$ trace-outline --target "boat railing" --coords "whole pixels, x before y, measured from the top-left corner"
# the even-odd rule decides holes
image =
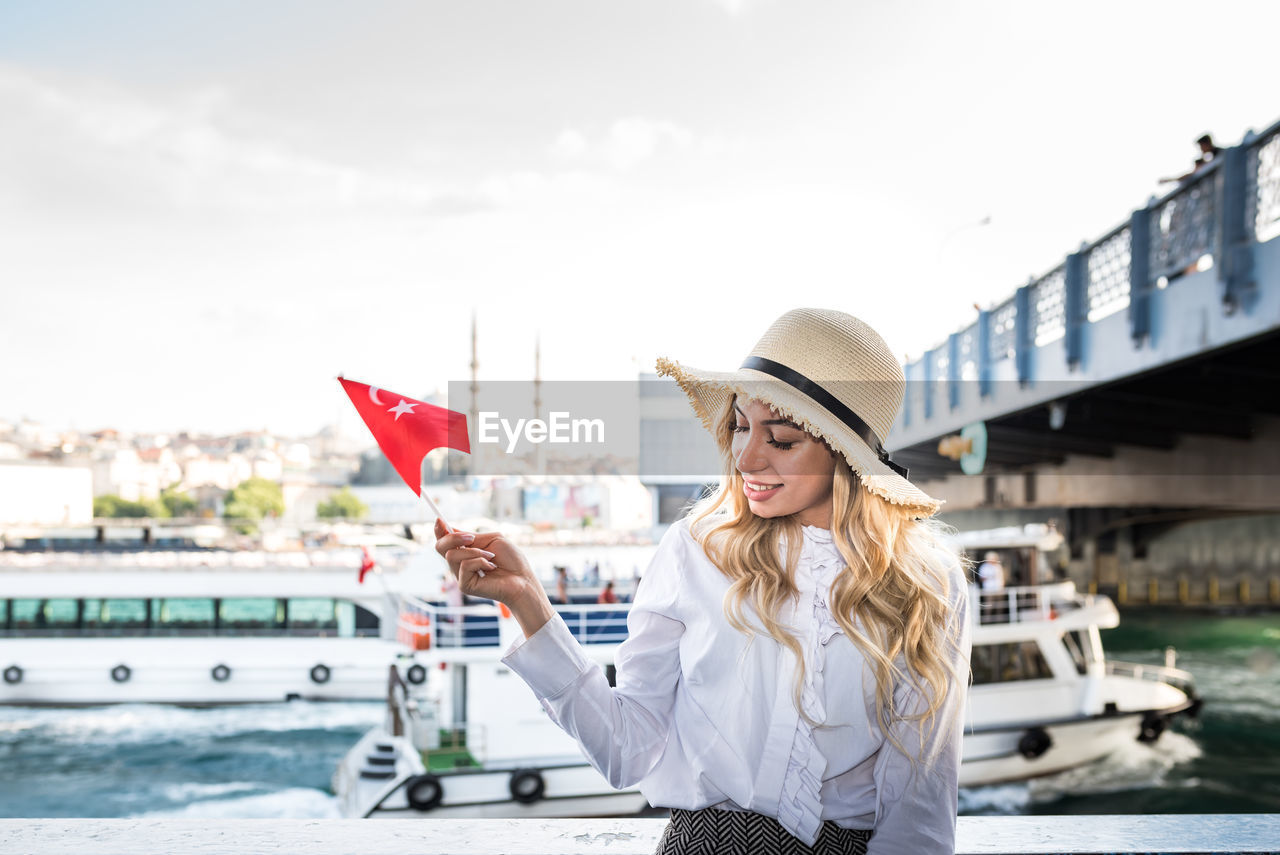
[[[1050,620],[1065,611],[1087,607],[1093,603],[1095,595],[1080,595],[1072,581],[1044,585],[1007,587],[996,590],[980,590],[974,585],[970,590],[970,612],[981,625]]]
[[[1194,679],[1190,672],[1181,669],[1160,665],[1151,665],[1109,660],[1105,662],[1106,675],[1126,677],[1134,679],[1165,683],[1181,690],[1190,696],[1194,691]]]
[[[439,730],[439,745],[431,748],[427,753],[437,756],[454,755],[451,765],[455,768],[462,766],[474,765],[477,758],[487,757],[486,734],[486,726],[480,723],[464,723]]]
[[[461,606],[446,606],[408,595],[400,595],[401,606],[397,622],[399,640],[408,647],[419,650],[499,647],[502,643],[501,621],[512,619],[503,607],[488,602]],[[563,619],[574,637],[582,644],[618,644],[626,639],[629,603],[611,604],[557,604],[553,607]]]

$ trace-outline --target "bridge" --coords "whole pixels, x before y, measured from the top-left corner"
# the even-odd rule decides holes
[[[1069,540],[1070,555],[1060,568],[1083,586],[1110,588],[1124,600],[1136,585],[1145,601],[1280,603],[1280,529],[1273,514],[1280,508],[1280,233],[1280,126],[1280,121],[1224,150],[1165,196],[1152,199],[1102,236],[1081,246],[905,368],[909,392],[887,447],[923,489],[947,501],[943,518],[962,529],[1056,519]]]

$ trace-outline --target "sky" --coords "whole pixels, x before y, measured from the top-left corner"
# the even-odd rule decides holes
[[[544,380],[632,380],[663,355],[700,368],[735,368],[773,319],[797,305],[842,309],[870,323],[903,358],[915,359],[991,306],[1159,193],[1158,178],[1189,170],[1202,132],[1227,145],[1280,119],[1273,58],[1280,3],[835,1],[831,0],[404,0],[225,0],[195,4],[152,0],[0,0],[0,420],[34,419],[55,428],[217,432],[264,429],[305,436],[332,422],[353,433],[360,423],[334,378],[339,374],[417,397],[469,377],[471,321],[477,319],[480,381],[530,379],[538,341]]]

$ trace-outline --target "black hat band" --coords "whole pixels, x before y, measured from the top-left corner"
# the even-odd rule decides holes
[[[858,436],[874,451],[881,462],[905,479],[908,474],[908,469],[892,461],[871,427],[854,412],[817,383],[789,367],[763,357],[753,356],[746,359],[740,368],[759,371],[784,382],[806,395],[829,411]]]

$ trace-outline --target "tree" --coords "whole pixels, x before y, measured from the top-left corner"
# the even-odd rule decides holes
[[[257,521],[269,516],[278,516],[284,513],[284,504],[282,492],[279,484],[264,478],[254,477],[243,481],[228,493],[225,504],[224,517],[230,519]]]
[[[160,501],[167,513],[165,515],[171,517],[186,517],[195,514],[198,504],[187,492],[177,490],[176,486],[170,486],[161,491]]]
[[[316,515],[319,518],[361,519],[368,515],[369,508],[354,493],[347,485],[340,490],[332,494],[328,500],[317,504]]]
[[[95,518],[161,518],[168,515],[165,507],[158,499],[135,501],[125,500],[116,494],[108,494],[95,497],[93,501],[93,513]]]

